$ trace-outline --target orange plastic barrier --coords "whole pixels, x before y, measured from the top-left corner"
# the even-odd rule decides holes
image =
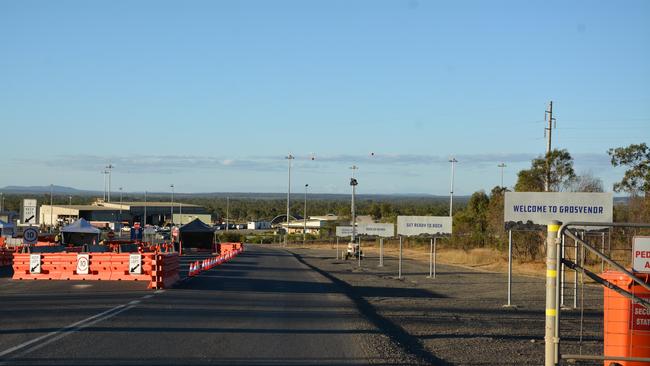
[[[173,285],[179,278],[179,259],[176,253],[139,253],[140,263],[131,262],[131,253],[81,253],[89,259],[85,264],[88,274],[77,272],[80,258],[77,253],[45,253],[37,254],[22,253],[13,255],[14,280],[100,280],[123,281],[145,281],[149,282],[148,288],[167,288]],[[33,263],[29,260],[31,255],[41,260]],[[40,273],[31,273],[40,265]],[[132,273],[134,269],[139,269],[140,274]],[[35,268],[30,268],[31,264]],[[136,266],[130,269],[132,265]]]
[[[628,299],[608,288],[604,288],[604,356],[635,357],[641,357],[650,358],[650,311],[641,304],[634,304]],[[608,271],[602,274],[603,278],[623,289],[637,296],[650,300],[650,292],[637,284],[622,273],[617,271]],[[624,366],[639,366],[648,364],[640,362],[605,361],[603,365],[607,366],[617,364]],[[650,274],[637,274],[637,278],[643,279],[646,283],[650,284]]]
[[[188,276],[191,277],[195,276],[202,272],[213,268],[216,266],[226,262],[233,258],[240,253],[243,252],[243,246],[239,249],[229,250],[220,254],[220,255],[206,259],[202,261],[195,261],[194,263],[190,263],[188,272]]]

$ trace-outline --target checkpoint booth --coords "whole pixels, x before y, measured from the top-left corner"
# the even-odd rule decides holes
[[[101,231],[93,226],[87,221],[82,218],[73,223],[64,227],[61,231],[63,244],[77,246],[81,246],[85,244],[99,244]]]
[[[180,227],[179,232],[180,244],[183,250],[190,248],[212,250],[215,240],[215,231],[213,227],[205,224],[198,218]]]

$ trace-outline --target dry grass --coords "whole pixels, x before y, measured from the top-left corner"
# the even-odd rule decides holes
[[[508,269],[508,261],[507,252],[501,252],[495,249],[489,248],[476,248],[468,250],[441,247],[437,249],[436,258],[437,263],[461,266],[484,271],[503,273],[507,273]],[[514,257],[513,262],[513,273],[537,277],[544,277],[546,272],[546,265],[543,260],[533,261],[521,261]],[[407,258],[425,261],[429,261],[429,245],[424,246],[405,246],[403,249],[403,256]],[[335,249],[335,245],[328,243],[309,243],[304,246],[300,244],[292,244],[291,247]],[[362,243],[363,249],[371,256],[378,256],[379,248],[375,242]],[[398,249],[395,243],[384,244],[384,254],[391,256],[398,256]],[[598,273],[600,272],[600,263],[585,266],[592,271]],[[343,251],[348,243],[340,243],[339,249]],[[572,276],[567,276],[567,281],[572,281]]]

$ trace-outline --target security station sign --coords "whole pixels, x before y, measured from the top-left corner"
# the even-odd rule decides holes
[[[633,239],[633,261],[632,263],[634,272],[643,273],[650,273],[650,237],[635,236]]]
[[[612,193],[559,192],[506,192],[504,203],[504,218],[506,230],[516,226],[527,226],[546,225],[554,219],[565,223],[578,221],[587,222],[613,222],[613,198]]]
[[[129,259],[129,274],[134,275],[138,275],[142,274],[141,255],[139,254],[130,254]]]
[[[427,235],[450,234],[452,233],[452,218],[448,216],[397,216],[397,231],[398,235],[409,236]]]

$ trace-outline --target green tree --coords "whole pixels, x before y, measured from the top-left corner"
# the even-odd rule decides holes
[[[618,192],[625,191],[634,194],[641,192],[645,195],[650,191],[650,150],[645,142],[640,144],[632,144],[626,147],[613,148],[608,150],[611,160],[611,164],[616,167],[619,166],[624,166],[628,167],[622,180],[614,184],[614,190]]]
[[[533,159],[530,169],[520,171],[518,174],[518,180],[515,186],[515,191],[530,191],[535,192],[544,191],[545,184],[548,179],[549,191],[560,191],[565,188],[568,188],[576,176],[573,167],[573,159],[566,149],[559,150],[555,149],[548,153],[546,156]],[[547,179],[547,159],[549,163],[549,173]]]

